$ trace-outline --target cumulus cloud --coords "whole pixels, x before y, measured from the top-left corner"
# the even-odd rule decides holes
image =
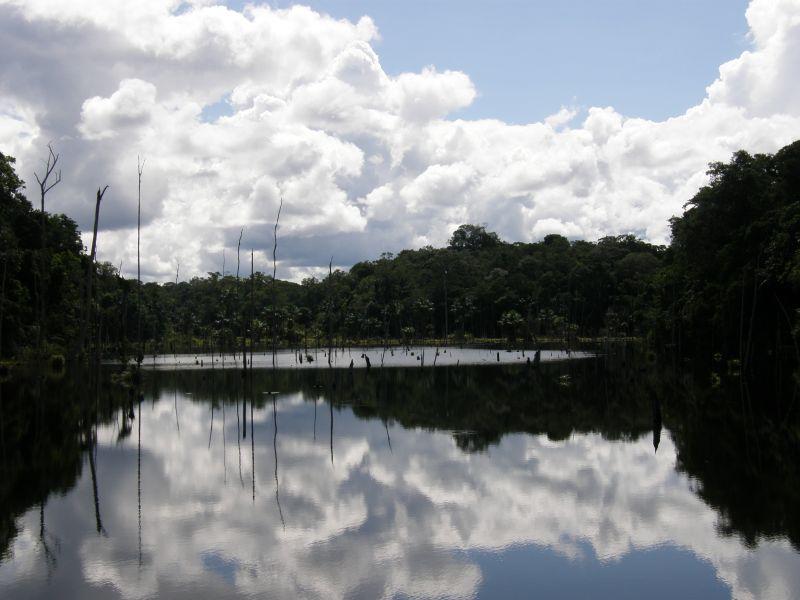
[[[86,100],[83,104],[80,121],[78,129],[85,139],[96,140],[113,137],[125,133],[127,129],[141,127],[149,122],[155,103],[156,91],[155,86],[148,82],[136,79],[127,79],[120,82],[119,89],[108,98],[104,98],[96,96]]]
[[[327,262],[332,253],[341,266],[409,246],[444,242],[461,222],[483,222],[509,240],[534,240],[553,232],[591,239],[610,234],[634,233],[655,242],[668,242],[668,221],[706,181],[707,162],[728,159],[736,149],[768,153],[800,137],[800,87],[794,74],[800,70],[800,0],[752,0],[747,10],[752,48],[722,66],[701,104],[660,123],[621,114],[612,107],[565,108],[541,122],[514,126],[498,120],[452,119],[452,113],[472,103],[478,91],[466,73],[428,67],[417,73],[386,74],[372,45],[379,33],[368,16],[354,22],[338,20],[298,5],[284,10],[252,3],[239,12],[209,1],[185,3],[175,0],[111,1],[0,0],[0,34],[4,40],[4,59],[0,65],[0,150],[18,156],[21,175],[29,181],[47,141],[62,151],[65,181],[52,194],[50,208],[68,213],[88,231],[92,214],[92,189],[107,183],[111,185],[101,224],[99,255],[131,273],[135,254],[136,154],[147,157],[143,194],[144,272],[148,278],[169,278],[179,257],[185,276],[220,269],[222,252],[245,226],[244,246],[256,249],[257,268],[266,268],[273,219],[281,196],[285,202],[281,232],[287,249],[279,266],[285,276],[298,277]],[[208,120],[203,109],[221,104],[228,109]]]
[[[555,129],[568,123],[574,119],[577,115],[578,111],[572,108],[562,107],[558,112],[545,118],[545,123]]]

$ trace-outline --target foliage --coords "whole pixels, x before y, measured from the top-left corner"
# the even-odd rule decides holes
[[[464,224],[455,230],[447,247],[408,250],[357,263],[348,272],[338,270],[323,279],[307,278],[299,284],[278,280],[276,303],[272,300],[270,276],[260,273],[239,278],[214,272],[184,282],[143,283],[141,308],[135,303],[137,282],[123,278],[111,264],[96,264],[94,336],[107,356],[129,357],[140,311],[147,352],[216,351],[269,346],[274,332],[282,345],[342,345],[350,342],[411,341],[449,336],[459,339],[523,339],[538,345],[544,337],[572,345],[580,337],[642,337],[662,352],[689,358],[705,368],[713,368],[715,354],[725,361],[737,360],[746,373],[767,373],[779,379],[787,361],[797,364],[800,298],[800,145],[799,141],[772,155],[735,154],[731,162],[710,165],[710,182],[687,203],[685,214],[672,220],[672,242],[668,248],[647,243],[631,235],[609,236],[592,243],[552,234],[535,243],[508,243],[482,225]],[[2,301],[0,352],[5,357],[20,356],[36,337],[37,264],[47,265],[47,343],[68,352],[75,335],[83,299],[82,276],[88,264],[75,223],[62,215],[47,215],[47,247],[41,251],[39,214],[23,196],[23,184],[13,171],[14,159],[0,155],[0,259],[6,272]]]
[[[76,223],[64,215],[46,214],[46,229],[45,249],[41,249],[41,211],[35,210],[24,196],[22,182],[13,171],[14,159],[0,153],[0,276],[2,283],[0,314],[2,318],[0,342],[0,356],[10,356],[18,353],[36,339],[37,329],[43,325],[37,322],[34,307],[37,296],[43,288],[47,320],[44,328],[47,332],[49,344],[63,350],[76,337],[81,304],[82,278],[88,260],[83,251],[79,232]],[[42,270],[46,276],[47,286],[42,285]]]
[[[798,312],[800,293],[800,142],[796,142],[773,155],[752,155],[738,151],[730,163],[713,163],[709,169],[710,183],[688,202],[685,214],[671,221],[673,238],[667,262],[660,283],[662,306],[666,308],[663,321],[671,330],[661,332],[666,339],[706,366],[715,354],[728,359],[739,358],[744,368],[763,375],[779,375],[774,371],[781,368],[781,357],[788,355],[798,358]]]

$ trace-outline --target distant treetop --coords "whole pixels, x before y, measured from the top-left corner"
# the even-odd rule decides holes
[[[502,242],[496,233],[487,231],[483,225],[463,224],[454,231],[449,241],[449,247],[458,250],[481,250],[495,247],[501,244]]]

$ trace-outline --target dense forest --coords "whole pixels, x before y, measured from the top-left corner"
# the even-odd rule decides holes
[[[638,338],[659,354],[670,354],[706,367],[719,363],[778,376],[797,365],[800,318],[800,141],[770,155],[737,152],[729,163],[711,163],[709,183],[687,202],[684,214],[671,220],[672,238],[669,247],[653,245],[629,235],[583,241],[550,234],[537,243],[506,242],[483,226],[466,224],[455,230],[446,248],[427,247],[390,254],[296,284],[259,272],[213,273],[186,281],[139,283],[121,276],[112,264],[98,262],[83,247],[76,223],[64,215],[49,214],[30,205],[11,157],[0,154],[0,357],[21,360],[57,354],[72,357],[89,355],[127,359],[140,353],[222,351],[281,346],[407,343],[429,339],[442,343],[478,342],[577,345],[588,338]]]

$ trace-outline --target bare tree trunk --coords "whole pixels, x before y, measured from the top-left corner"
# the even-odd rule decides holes
[[[48,269],[46,263],[46,227],[45,198],[47,193],[62,180],[60,168],[55,175],[54,180],[49,181],[54,172],[60,156],[53,151],[52,145],[48,143],[48,155],[45,166],[45,174],[41,177],[35,172],[35,177],[40,188],[40,210],[41,244],[38,268],[38,295],[39,327],[37,333],[37,349],[41,356],[43,349],[43,344],[46,339],[46,297]]]
[[[176,275],[175,279],[176,291],[176,297],[177,295],[177,289],[179,278],[180,259],[177,259],[176,264]],[[173,351],[174,359],[178,358],[176,357],[177,352],[175,347],[173,344]],[[191,342],[190,345],[189,352],[191,352]]]
[[[219,344],[218,353],[221,357],[223,369],[225,366],[225,341],[224,328],[220,331],[218,343]],[[225,249],[223,246],[222,255],[222,275],[219,281],[220,291],[219,289],[218,297],[222,298],[223,296],[221,292],[224,290],[224,283],[226,259],[225,254]],[[223,316],[225,312],[225,308],[223,304],[222,308]],[[213,346],[213,333],[212,335],[212,348]],[[212,357],[212,366],[214,361]]]
[[[92,442],[89,449],[89,459],[93,493],[93,498],[96,526],[96,530],[98,534],[104,533],[101,517],[97,479],[95,460],[95,456],[94,456],[97,444],[96,433],[96,429],[92,434]]]
[[[446,267],[444,270],[444,325],[445,325],[444,329],[445,339],[444,346],[447,347],[448,345],[448,324],[449,326],[448,317],[448,298],[447,279],[448,271]]]
[[[2,282],[0,285],[0,358],[2,358],[2,352],[3,346],[2,342],[3,338],[2,334],[3,332],[3,324],[5,308],[5,289],[7,270],[7,263],[8,261],[7,254],[4,254],[3,259],[3,267]]]
[[[251,248],[251,265],[250,308],[249,323],[250,345],[250,363],[251,371],[252,373],[253,362],[253,358],[255,342],[253,334],[254,294],[255,285],[254,272],[254,252]]]
[[[141,405],[142,401],[142,394],[139,392],[137,384],[138,408],[138,429],[137,452],[137,497],[138,519],[138,560],[140,568],[142,564],[142,505],[141,501],[142,495],[141,472],[141,439],[142,417]]]
[[[276,263],[277,241],[277,234],[283,201],[281,197],[274,227],[273,263],[272,292],[272,365],[274,370],[276,364],[277,326],[276,319],[277,315],[276,276]]]
[[[251,441],[251,463],[252,467],[251,471],[252,477],[252,500],[254,504],[255,498],[255,469],[256,471],[255,463],[254,440],[254,431],[253,408],[254,399],[252,393],[252,386],[249,392],[251,392],[250,413]],[[252,383],[252,378],[250,379],[251,383]]]
[[[223,419],[222,426],[223,452],[223,481],[226,486],[227,482],[227,471],[226,448],[226,419],[225,400],[224,395],[221,401],[222,407],[222,415]]]
[[[96,194],[96,204],[93,229],[93,234],[89,260],[89,264],[87,268],[84,307],[84,317],[80,333],[78,350],[80,355],[84,355],[86,336],[90,328],[93,315],[93,281],[95,269],[95,264],[97,237],[100,207],[102,199],[108,187],[107,185],[101,190],[99,187]]]
[[[332,275],[332,263],[333,257],[332,255],[329,263],[328,294],[328,361],[329,367],[332,367],[332,328],[333,326],[332,315],[333,295],[331,291],[331,288],[333,284]]]
[[[277,505],[283,529],[285,530],[285,522],[280,502],[279,495],[278,459],[278,449],[277,445],[278,427],[277,421],[276,400],[277,394],[273,393],[272,395],[273,413],[274,433],[273,440],[273,446],[275,461],[274,473],[276,490],[275,492]]]
[[[237,259],[236,282],[236,297],[238,301],[240,299],[240,249],[243,232],[243,227],[240,231],[240,235],[238,239],[237,248]],[[245,323],[243,310],[241,316],[242,340],[242,354],[243,368],[246,372],[246,361],[245,330]],[[235,358],[235,348],[234,350],[234,360]],[[237,302],[238,305],[242,303]],[[241,308],[240,306],[236,308]]]
[[[141,220],[141,184],[144,165],[145,161],[140,160],[137,155],[138,191],[137,216],[137,346],[138,344],[136,363],[139,370],[144,357],[142,336],[141,299],[141,280],[140,257],[140,242]]]
[[[239,408],[238,391],[235,397],[237,416],[237,443],[238,461],[238,465],[240,481],[242,488],[244,488],[243,478],[242,473],[241,450],[241,446],[240,442],[241,436],[241,429],[239,412]],[[244,388],[243,391],[244,394]]]

